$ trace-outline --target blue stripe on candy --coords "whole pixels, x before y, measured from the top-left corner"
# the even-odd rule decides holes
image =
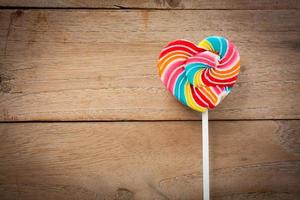
[[[180,74],[177,79],[174,87],[175,87],[174,91],[174,95],[182,104],[187,105],[187,103],[185,97],[185,89],[184,91],[185,84],[187,81],[187,77],[186,79],[185,74],[184,72]]]
[[[216,36],[209,36],[211,37],[207,37],[206,40],[210,42],[214,50],[218,52],[220,56],[220,59],[222,59],[226,53],[228,47],[228,43],[226,39],[222,37]]]
[[[182,79],[182,84],[180,84],[180,96],[181,102],[185,105],[187,105],[187,103],[185,91],[185,87],[187,83],[188,82],[186,77],[184,77],[183,81]]]
[[[219,54],[220,54],[220,59],[222,59],[225,55],[227,51],[228,47],[228,42],[225,38],[221,37],[219,37],[219,40],[221,44],[221,48],[222,47]]]
[[[188,80],[190,84],[193,84],[194,82],[194,78],[196,73],[201,69],[206,68],[210,68],[210,66],[200,63],[191,63],[185,66],[185,73]]]
[[[231,93],[232,87],[229,87],[227,85],[224,89],[225,91],[229,93],[230,91]]]

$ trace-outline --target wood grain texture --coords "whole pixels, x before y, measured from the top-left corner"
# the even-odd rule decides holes
[[[182,0],[96,0],[98,1],[92,0],[40,0],[0,0],[0,6],[5,7],[24,7],[57,8],[109,8],[122,9],[126,8],[143,9],[299,9],[300,5],[299,1],[295,0],[286,0],[282,1],[272,0],[258,0],[254,1],[248,0],[216,0],[212,1],[206,0],[190,0],[186,1]]]
[[[300,119],[300,70],[299,66],[300,60],[299,48],[300,34],[300,13],[296,11],[192,11],[121,11],[103,10],[97,11],[87,10],[2,10],[0,14],[0,86],[0,120],[5,121],[30,120],[184,120],[199,119],[199,115],[182,106],[166,91],[157,74],[156,59],[162,47],[174,39],[185,38],[197,42],[199,38],[203,38],[209,35],[222,35],[231,39],[238,46],[241,55],[242,69],[238,82],[232,92],[217,109],[211,112],[210,119]]]
[[[91,122],[79,123],[0,123],[0,195],[2,200],[15,199],[55,199],[179,199],[201,199],[201,150],[200,121],[192,122],[105,122],[95,123]],[[212,197],[217,200],[233,199],[294,200],[300,198],[300,124],[298,120],[278,121],[265,121],[219,121],[210,123],[210,139]]]

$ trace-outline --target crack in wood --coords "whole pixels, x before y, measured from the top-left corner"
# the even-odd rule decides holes
[[[133,200],[134,194],[133,192],[126,188],[118,188],[116,192],[115,200]]]

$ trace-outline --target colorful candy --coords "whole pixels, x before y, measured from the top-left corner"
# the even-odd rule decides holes
[[[212,109],[220,103],[224,97],[228,95],[236,81],[240,70],[240,57],[237,48],[225,38],[217,36],[210,36],[200,42],[198,46],[186,40],[177,40],[170,43],[163,49],[159,56],[158,65],[159,74],[163,83],[170,92],[183,104],[197,111],[202,112],[206,111],[208,109]]]

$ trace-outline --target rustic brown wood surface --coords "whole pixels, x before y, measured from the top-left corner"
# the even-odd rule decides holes
[[[113,8],[118,9],[122,8],[149,9],[293,9],[300,8],[300,3],[296,0],[286,0],[282,1],[272,0],[230,0],[216,0],[212,1],[208,0],[188,0],[190,1],[182,0],[95,0],[40,0],[0,0],[0,6],[7,7],[29,7],[72,8]]]
[[[183,38],[196,42],[209,35],[220,35],[230,38],[237,46],[241,55],[242,69],[238,82],[229,96],[213,111],[209,113],[210,122],[211,190],[212,200],[293,200],[300,199],[300,47],[300,1],[294,0],[225,1],[191,0],[187,1],[173,0],[115,0],[109,1],[95,0],[0,0],[0,200],[55,200],[60,199],[99,200],[199,200],[202,196],[201,129],[200,121],[190,121],[201,119],[200,115],[179,104],[165,89],[159,79],[156,69],[156,60],[160,49],[170,41]]]
[[[169,41],[180,38],[185,38],[196,42],[200,39],[213,34],[226,36],[235,42],[241,53],[242,70],[239,80],[232,92],[217,109],[212,112],[209,119],[300,119],[300,97],[299,93],[300,81],[300,57],[299,50],[300,12],[291,10],[265,11],[218,11],[212,10],[200,11],[190,10],[168,11],[150,11],[140,10],[126,11],[96,10],[2,10],[0,21],[0,64],[1,70],[0,117],[1,121],[46,120],[56,121],[73,120],[190,120],[199,119],[199,115],[180,105],[165,89],[159,79],[156,67],[156,61],[159,51]]]
[[[10,199],[136,199],[201,199],[201,138],[200,134],[201,128],[198,121],[190,122],[135,122],[37,123],[0,123],[0,193],[3,200]],[[212,122],[210,138],[211,148],[211,161],[212,195],[213,199],[259,199],[270,200],[279,199],[294,200],[300,198],[300,160],[300,125],[298,120],[276,121],[262,120],[264,121],[224,121]]]

